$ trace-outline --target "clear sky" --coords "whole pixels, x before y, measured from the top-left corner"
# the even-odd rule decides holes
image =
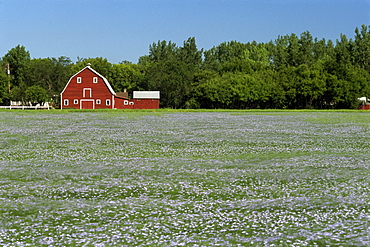
[[[363,24],[370,25],[370,0],[0,0],[0,57],[4,56],[9,50],[19,44],[25,46],[30,53],[32,58],[40,58],[66,56],[71,58],[75,62],[77,58],[100,57],[107,58],[109,62],[114,63],[126,60],[136,63],[139,57],[149,53],[149,45],[160,40],[172,41],[180,47],[188,37],[195,37],[197,44],[199,48],[209,49],[223,42],[234,40],[245,43],[255,40],[259,42],[268,42],[275,39],[279,36],[294,33],[299,35],[308,29],[314,37],[334,40],[339,39],[341,33],[353,39],[355,29]]]

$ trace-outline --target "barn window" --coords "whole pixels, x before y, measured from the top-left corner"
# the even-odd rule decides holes
[[[134,102],[130,102],[130,105],[134,105]]]
[[[108,98],[106,101],[106,105],[109,106],[110,104],[110,100]]]
[[[96,77],[93,78],[93,83],[98,83],[98,78]]]
[[[124,100],[124,105],[128,105],[129,104],[128,100]]]
[[[99,99],[97,99],[96,102],[96,104],[101,104],[101,100]]]
[[[77,83],[81,83],[82,82],[82,78],[81,77],[77,77]]]
[[[67,106],[69,105],[69,100],[67,99],[64,100],[64,105]]]
[[[78,104],[78,100],[76,99],[74,99],[74,104]]]

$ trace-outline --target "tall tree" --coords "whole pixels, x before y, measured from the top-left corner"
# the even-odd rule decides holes
[[[186,100],[189,93],[191,89],[191,82],[193,75],[186,65],[182,62],[174,60],[170,61],[162,61],[157,63],[153,63],[148,70],[147,78],[149,87],[149,90],[159,90],[161,93],[161,104],[163,107],[176,108],[180,108],[184,106]]]
[[[40,86],[36,85],[33,86],[30,87],[29,86],[25,92],[26,96],[26,100],[27,102],[31,102],[33,104],[37,104],[37,103],[41,104],[45,102],[49,102],[50,101],[50,97],[45,89]]]
[[[265,70],[269,67],[270,63],[270,53],[268,50],[268,45],[267,45],[263,43],[258,43],[255,41],[251,42],[253,43],[248,43],[246,44],[247,48],[244,52],[245,54],[245,58],[247,63],[249,63],[253,71],[261,70]]]
[[[113,64],[112,67],[111,72],[109,76],[111,85],[116,92],[123,92],[126,88],[129,92],[135,90],[141,90],[145,88],[141,88],[143,79],[144,79],[144,74],[142,70],[141,71],[141,66],[136,64],[125,63],[123,64]]]
[[[314,62],[314,45],[315,43],[312,36],[309,31],[306,31],[301,34],[298,42],[299,44],[299,51],[297,55],[299,56],[298,63],[298,65],[307,64],[305,65],[311,66]]]
[[[273,64],[275,68],[276,69],[278,69],[288,66],[288,55],[287,48],[289,43],[288,36],[281,36],[279,35],[277,39],[273,42],[271,41],[268,45],[268,49],[270,50],[271,58]]]
[[[247,49],[247,45],[236,41],[232,41],[228,42],[224,42],[204,52],[204,63],[203,68],[205,69],[217,71],[221,74],[229,72],[243,72],[250,73],[252,70],[251,65],[248,58],[249,52]]]
[[[194,37],[191,37],[184,41],[183,47],[180,47],[178,51],[178,56],[180,61],[184,62],[185,64],[192,65],[196,68],[199,68],[202,62],[202,57],[203,49],[199,50],[198,50],[195,39]]]
[[[9,101],[8,86],[8,79],[6,75],[6,74],[1,71],[0,72],[0,104],[5,105],[9,105]],[[0,65],[5,65],[1,62],[0,60]],[[0,66],[3,68],[6,66]]]
[[[202,52],[197,49],[194,38],[190,38],[184,42],[184,47],[177,47],[176,44],[170,41],[159,41],[149,46],[149,55],[140,59],[139,60],[139,65],[142,65],[146,74],[145,78],[146,84],[146,88],[150,90],[157,90],[161,91],[161,103],[162,107],[179,108],[184,107],[189,98],[195,77],[195,75],[198,71],[201,61],[201,56]]]
[[[159,41],[156,43],[151,44],[149,47],[149,57],[153,62],[166,61],[175,60],[177,54],[178,48],[174,42],[170,41],[168,42],[164,40],[163,41]]]
[[[109,79],[109,75],[111,74],[112,67],[113,65],[105,58],[99,57],[95,57],[97,58],[86,58],[80,59],[73,65],[71,69],[72,69],[73,73],[76,73],[88,65],[89,65],[100,74],[108,79]]]
[[[25,91],[27,87],[26,83],[24,79],[25,75],[25,71],[29,65],[30,59],[30,55],[29,51],[26,50],[24,46],[18,45],[16,47],[9,50],[7,54],[2,58],[5,63],[9,63],[12,77],[11,82],[12,87],[19,87],[21,88],[20,92],[24,92]],[[24,97],[21,94],[20,97]]]
[[[339,68],[346,68],[353,64],[354,59],[353,58],[353,47],[354,45],[352,40],[347,38],[346,35],[342,34],[340,36],[340,40],[336,40],[335,53],[335,57],[336,63]]]
[[[355,63],[363,69],[367,70],[370,74],[370,26],[362,25],[360,30],[358,27],[355,29],[355,33],[354,48],[353,50]]]
[[[297,66],[301,64],[300,49],[299,39],[296,34],[292,33],[289,37],[288,35],[288,45],[287,49],[288,61],[287,61],[289,66]]]
[[[71,67],[73,62],[67,57],[62,56],[58,58],[40,58],[31,60],[26,73],[25,77],[28,82],[28,86],[32,86],[37,85],[45,89],[51,97],[60,93],[68,81],[69,78],[72,74]]]

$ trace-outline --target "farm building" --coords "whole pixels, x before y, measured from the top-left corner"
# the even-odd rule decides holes
[[[365,104],[361,104],[358,108],[358,110],[370,110],[370,103],[363,103]]]
[[[129,98],[127,92],[117,92],[116,94],[106,78],[101,75],[89,66],[87,66],[70,78],[67,84],[61,93],[61,109],[137,109],[159,109],[160,91],[134,91],[132,100]]]
[[[366,97],[360,97],[362,98],[358,98],[358,99],[361,103],[359,107],[358,106],[358,110],[370,110],[370,102],[368,102]]]

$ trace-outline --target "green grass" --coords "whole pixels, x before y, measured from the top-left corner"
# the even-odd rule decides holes
[[[369,113],[357,111],[180,111],[167,109],[151,111],[123,111],[119,110],[89,111],[0,111],[0,242],[2,246],[195,246],[366,246],[370,245],[370,190],[369,181],[370,148],[368,144]]]

